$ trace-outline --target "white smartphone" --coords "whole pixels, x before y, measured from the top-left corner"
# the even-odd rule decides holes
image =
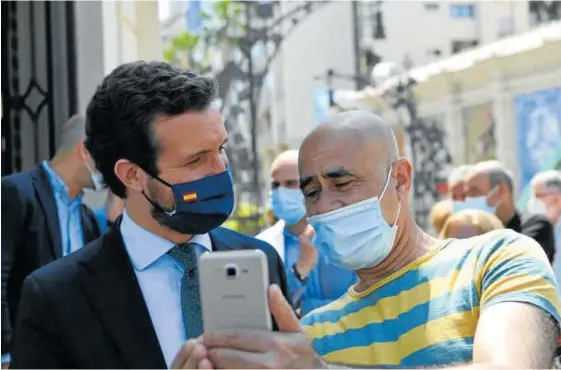
[[[269,284],[268,261],[266,254],[260,250],[237,250],[235,251],[222,251],[203,254],[199,260],[199,276],[200,292],[204,331],[207,332],[228,329],[249,329],[272,330],[272,321],[268,303],[268,290]]]

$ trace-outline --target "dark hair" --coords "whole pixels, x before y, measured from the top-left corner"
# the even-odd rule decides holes
[[[102,82],[97,88],[87,108],[86,115],[86,138],[85,145],[95,162],[97,168],[103,176],[105,183],[114,194],[122,198],[126,198],[126,188],[114,173],[115,163],[120,159],[126,159],[138,165],[149,173],[157,175],[159,171],[156,167],[157,143],[153,135],[153,121],[160,115],[174,116],[190,111],[206,110],[216,97],[217,85],[213,78],[198,75],[190,71],[183,70],[163,62],[154,62],[138,61],[120,65],[104,78]]]

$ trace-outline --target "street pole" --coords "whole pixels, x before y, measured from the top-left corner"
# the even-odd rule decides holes
[[[251,136],[251,141],[253,172],[253,179],[255,203],[253,203],[257,206],[261,205],[262,200],[261,196],[260,173],[260,167],[258,145],[257,139],[258,135],[257,108],[255,92],[255,79],[253,67],[253,58],[252,47],[253,45],[251,21],[252,16],[251,1],[244,1],[246,21],[246,35],[247,55],[249,87],[249,101]]]

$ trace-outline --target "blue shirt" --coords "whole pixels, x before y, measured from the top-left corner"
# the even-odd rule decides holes
[[[107,219],[106,210],[104,206],[93,210],[93,213],[98,223],[100,230],[101,234],[105,233],[106,232],[108,227],[107,224]]]
[[[288,283],[292,296],[302,301],[302,312],[304,315],[317,308],[325,305],[339,298],[346,293],[349,287],[357,281],[356,274],[352,271],[346,270],[334,265],[330,264],[325,256],[319,255],[316,267],[309,272],[307,284],[302,285],[292,271],[292,265],[298,261],[300,250],[298,238],[286,229],[284,230],[285,250],[285,255],[284,262],[287,273]]]
[[[166,253],[176,245],[175,244],[140,227],[124,211],[120,228],[125,246],[130,259],[142,293],[166,363],[169,369],[175,356],[182,345],[187,340],[180,299],[184,266]],[[203,235],[195,235],[190,242],[197,244],[199,255],[212,249],[210,237],[207,233]]]
[[[50,166],[47,161],[42,161],[42,168],[46,171],[52,189],[57,209],[60,231],[62,247],[62,255],[64,256],[81,248],[84,244],[80,210],[82,203],[82,196],[81,194],[72,200],[70,199],[68,187],[60,177]]]

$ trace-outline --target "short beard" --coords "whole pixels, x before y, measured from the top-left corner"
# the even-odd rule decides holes
[[[158,191],[156,185],[150,182],[148,184],[148,190],[147,197],[152,200],[152,202],[158,205],[162,209],[158,209],[158,208],[151,204],[150,207],[150,214],[154,220],[164,227],[173,231],[181,233],[183,232],[172,226],[169,217],[165,212],[173,212],[174,208],[167,207],[162,205],[160,201],[160,197],[158,195]]]

